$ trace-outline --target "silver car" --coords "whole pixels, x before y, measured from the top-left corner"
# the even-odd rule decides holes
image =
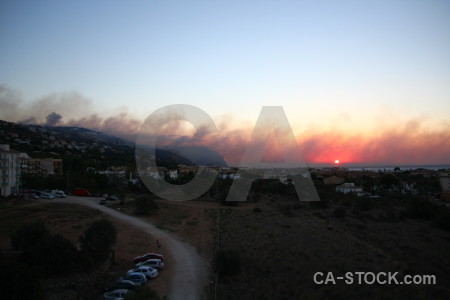
[[[128,294],[129,290],[125,289],[118,289],[104,293],[104,299],[111,300],[124,300],[126,295]]]
[[[155,269],[149,266],[141,266],[141,267],[134,269],[128,271],[127,274],[129,274],[135,272],[144,274],[148,279],[153,278],[155,278],[158,274],[158,270]]]
[[[146,261],[136,264],[136,268],[138,268],[142,266],[147,266],[151,267],[155,269],[160,269],[164,268],[164,263],[162,260],[158,259],[150,259]]]
[[[128,273],[124,276],[118,279],[121,280],[128,280],[141,284],[141,285],[146,283],[147,281],[147,279],[145,275],[141,273],[135,272],[132,272]]]

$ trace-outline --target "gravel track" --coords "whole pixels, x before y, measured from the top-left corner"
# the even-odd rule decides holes
[[[57,198],[48,201],[62,203],[70,203],[82,205],[90,207],[100,211],[114,218],[125,221],[129,224],[138,227],[159,240],[171,254],[173,258],[174,268],[174,275],[171,281],[169,292],[169,300],[176,300],[181,299],[192,300],[206,299],[205,293],[208,282],[208,271],[209,269],[207,261],[199,255],[194,247],[180,240],[169,233],[159,229],[152,224],[136,217],[130,216],[105,206],[98,204],[99,198],[84,198],[72,196],[68,196],[62,199]]]

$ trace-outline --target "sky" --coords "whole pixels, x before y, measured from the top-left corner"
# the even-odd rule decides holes
[[[296,137],[304,158],[308,163],[329,163],[338,158],[342,163],[437,164],[450,163],[450,2],[445,0],[417,1],[412,0],[382,1],[94,1],[16,1],[2,0],[0,6],[0,120],[84,126],[118,135],[135,134],[146,117],[161,107],[174,104],[188,104],[201,108],[213,118],[219,130],[216,134],[204,137],[200,142],[220,152],[228,162],[239,162],[263,106],[282,106]]]

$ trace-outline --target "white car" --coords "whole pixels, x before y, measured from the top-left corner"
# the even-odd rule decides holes
[[[66,196],[64,192],[59,190],[53,190],[49,193],[56,197],[61,198],[65,198]]]
[[[47,193],[41,193],[40,197],[44,199],[54,199],[55,197],[54,195]]]
[[[115,290],[114,290],[104,293],[104,299],[111,300],[124,300],[125,298],[125,297],[129,291],[130,290],[124,289],[117,289]]]
[[[129,274],[135,272],[144,274],[147,278],[147,279],[154,278],[158,275],[158,270],[153,268],[149,266],[141,266],[141,267],[134,269],[128,271],[127,274]]]
[[[117,281],[124,280],[129,280],[142,285],[143,283],[144,285],[147,281],[147,280],[146,276],[142,273],[135,272],[132,272],[128,273],[124,276],[118,279],[120,280]]]
[[[136,264],[136,268],[142,267],[143,266],[147,266],[151,267],[155,269],[161,269],[164,267],[164,263],[162,260],[158,259],[150,259],[143,262]]]

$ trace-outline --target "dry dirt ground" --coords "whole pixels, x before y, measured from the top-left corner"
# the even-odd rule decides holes
[[[259,209],[255,210],[248,207],[238,210],[234,208],[222,210],[220,225],[221,238],[220,247],[225,250],[235,250],[239,252],[241,269],[240,274],[219,278],[218,299],[358,299],[449,299],[450,259],[450,232],[431,226],[429,221],[398,217],[390,219],[384,210],[359,211],[348,207],[346,218],[338,218],[333,215],[333,208],[326,209],[312,208],[305,204],[294,206],[295,202],[284,202],[280,199],[268,199],[257,204]],[[317,272],[333,272],[335,276],[342,276],[347,272],[399,272],[399,279],[404,275],[436,275],[436,285],[355,284],[350,285],[338,280],[336,284],[320,285],[314,283],[313,276]]]
[[[169,232],[159,229],[147,220],[128,215],[123,213],[124,208],[111,207],[99,205],[97,198],[82,198],[71,196],[64,199],[51,200],[51,202],[71,202],[91,207],[109,215],[114,218],[125,222],[143,230],[155,238],[159,240],[160,244],[170,253],[171,258],[170,263],[173,265],[168,294],[169,298],[173,300],[182,299],[203,299],[207,297],[208,277],[209,270],[208,262],[197,253],[195,248],[189,244],[179,240]]]
[[[112,283],[129,269],[133,267],[131,260],[134,256],[149,252],[158,252],[164,255],[166,262],[166,268],[150,283],[151,287],[157,291],[160,296],[168,295],[172,299],[188,299],[189,291],[192,290],[192,299],[200,299],[199,294],[205,295],[207,285],[208,263],[212,254],[212,223],[202,205],[197,204],[178,207],[171,207],[170,203],[166,205],[162,203],[158,216],[151,216],[150,220],[157,221],[158,228],[172,232],[168,234],[163,231],[159,231],[152,235],[144,226],[129,225],[129,220],[124,220],[83,206],[65,203],[54,203],[47,201],[14,200],[0,203],[0,249],[4,254],[11,250],[9,235],[22,224],[42,221],[54,234],[60,234],[70,240],[77,246],[79,235],[94,221],[103,218],[107,218],[111,220],[118,230],[117,242],[114,247],[116,264],[112,264],[93,274],[79,274],[64,278],[53,278],[44,280],[43,285],[48,299],[76,299],[81,295],[88,299],[101,299],[104,287]],[[194,276],[196,283],[175,276],[177,272],[182,277],[188,276],[195,268],[198,275]],[[185,240],[193,244],[194,248],[172,236],[174,232],[180,237],[185,235]],[[181,252],[190,247],[188,256],[174,257],[173,253]],[[207,258],[189,258],[197,251]],[[115,209],[101,207],[117,214],[124,215]],[[158,237],[163,247],[157,250],[156,241]],[[92,199],[93,206],[98,209],[98,199]],[[188,262],[186,270],[186,264],[177,264],[177,259]],[[68,198],[59,202],[69,202],[75,200]],[[198,264],[204,267],[198,270],[197,259],[202,261]],[[175,291],[185,291],[182,295]],[[172,224],[175,220],[179,220],[177,224]],[[75,198],[76,202],[82,198]],[[178,265],[179,269],[174,269]]]

